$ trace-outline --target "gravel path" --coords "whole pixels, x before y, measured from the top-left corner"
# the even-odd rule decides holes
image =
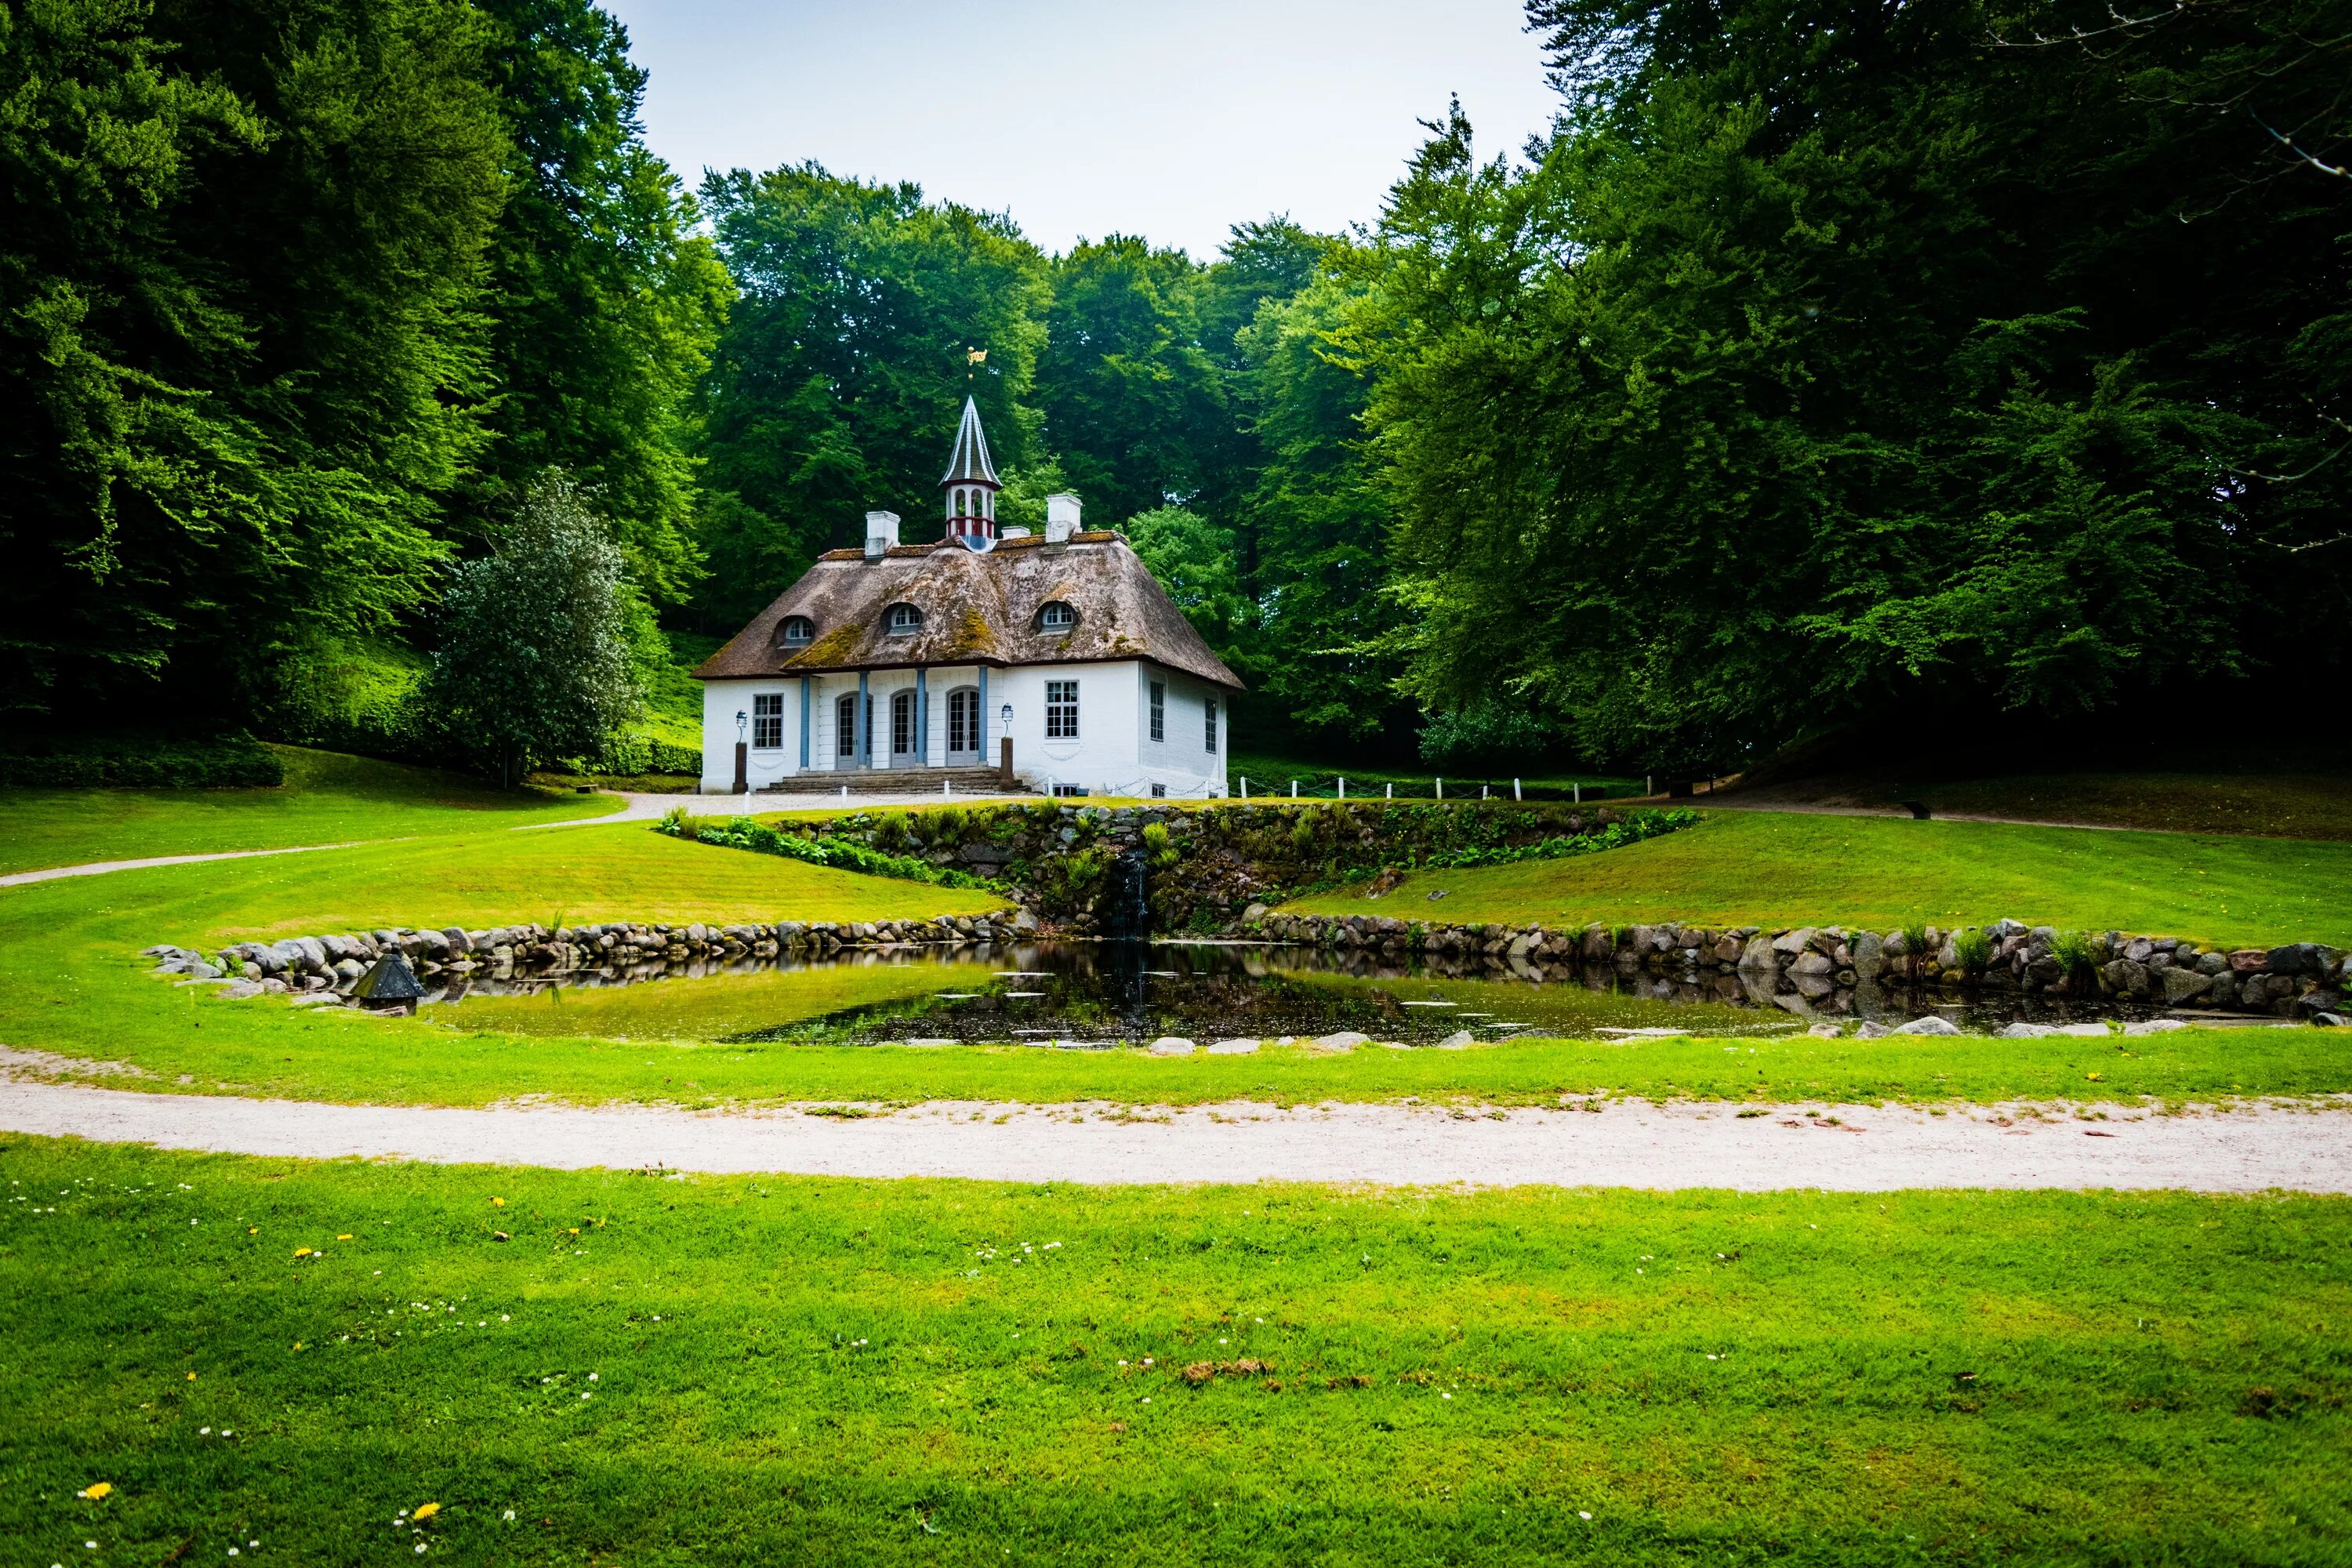
[[[303,853],[355,847],[361,840],[349,843],[183,855],[99,862],[0,875],[0,887],[26,884],[123,870],[268,856]]]
[[[2137,1108],[2107,1107],[2105,1121],[2021,1107],[1974,1108],[1935,1117],[1919,1109],[1835,1106],[1812,1118],[1795,1107],[1740,1119],[1731,1106],[1613,1104],[1596,1111],[1511,1110],[1500,1116],[1401,1106],[1335,1105],[1286,1110],[1248,1102],[1174,1110],[942,1103],[851,1118],[796,1108],[702,1113],[656,1108],[517,1106],[482,1110],[358,1106],[121,1091],[51,1083],[0,1081],[0,1130],[267,1156],[383,1158],[573,1168],[661,1166],[699,1172],[1114,1183],[1217,1183],[1266,1180],[1413,1184],[1531,1184],[1876,1191],[1929,1187],[2174,1188],[2212,1192],[2352,1192],[2352,1105],[2154,1115]]]

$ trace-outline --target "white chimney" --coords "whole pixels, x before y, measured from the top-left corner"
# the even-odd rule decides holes
[[[885,510],[873,510],[866,513],[866,530],[865,556],[869,562],[880,559],[888,549],[898,545],[900,519],[898,514]]]
[[[1056,493],[1046,497],[1045,542],[1049,544],[1066,544],[1074,533],[1080,530],[1081,502],[1076,494]]]

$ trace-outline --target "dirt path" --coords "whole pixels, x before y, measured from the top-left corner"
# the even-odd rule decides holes
[[[1499,1116],[1400,1106],[1337,1105],[1285,1110],[1248,1102],[1172,1110],[940,1103],[861,1117],[814,1114],[804,1108],[703,1113],[653,1108],[511,1107],[483,1110],[354,1106],[133,1092],[21,1081],[0,1083],[0,1130],[267,1156],[393,1158],[429,1162],[882,1177],[927,1176],[1099,1184],[1299,1181],[1410,1184],[1533,1184],[1876,1191],[1929,1187],[2172,1188],[2212,1192],[2352,1192],[2352,1105],[2159,1115],[2113,1106],[2103,1121],[2023,1108],[1975,1108],[1937,1117],[1917,1109],[1843,1106],[1740,1119],[1731,1106],[1616,1104],[1597,1111],[1512,1110]]]
[[[99,862],[0,875],[0,888],[124,870],[268,856],[302,853],[356,847],[365,840],[347,843],[171,856]]]

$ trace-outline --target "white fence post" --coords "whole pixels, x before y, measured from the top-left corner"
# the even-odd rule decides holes
[[[1393,800],[1393,783],[1391,782],[1386,785],[1385,799]]]
[[[1441,775],[1435,779],[1435,795],[1438,801],[1442,802],[1444,798],[1443,779]]]
[[[1241,796],[1245,802],[1248,798],[1248,781],[1245,775],[1240,775],[1240,785]]]
[[[1514,777],[1514,797],[1515,802],[1522,800],[1521,782],[1519,778]]]
[[[1290,782],[1290,795],[1293,799],[1297,798],[1298,789],[1297,781],[1294,778]]]
[[[1344,776],[1339,776],[1338,781],[1338,799],[1344,801],[1346,797],[1345,782]]]
[[[1580,804],[1580,781],[1572,781],[1572,795],[1573,804]]]

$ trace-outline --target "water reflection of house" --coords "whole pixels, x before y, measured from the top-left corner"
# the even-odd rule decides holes
[[[997,528],[997,481],[976,405],[968,398],[942,486],[946,529],[937,542],[900,544],[896,514],[868,512],[865,549],[831,551],[695,673],[705,684],[702,789],[936,789],[957,770],[996,769],[1009,736],[1016,775],[1030,787],[1058,793],[1189,796],[1223,795],[1227,698],[1243,685],[1192,627],[1117,531],[1081,531],[1076,496],[1050,496],[1044,536]],[[963,776],[972,788],[989,782],[974,771]]]

